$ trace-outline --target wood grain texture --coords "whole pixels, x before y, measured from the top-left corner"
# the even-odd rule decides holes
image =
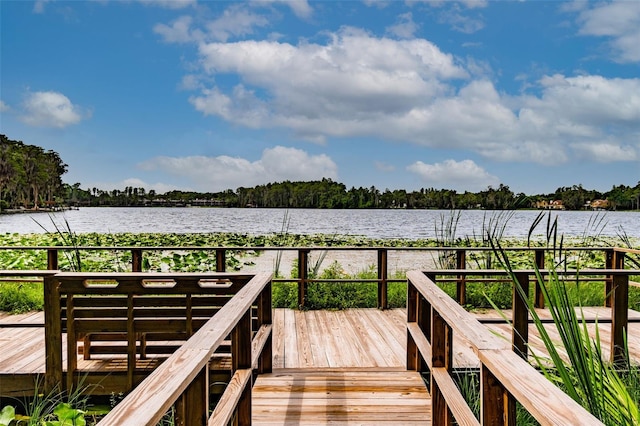
[[[260,375],[257,379],[253,389],[253,425],[336,424],[382,424],[411,425],[415,424],[428,425],[430,413],[430,398],[420,374],[399,369],[371,368],[339,368],[335,369],[288,369],[274,370],[272,374]]]

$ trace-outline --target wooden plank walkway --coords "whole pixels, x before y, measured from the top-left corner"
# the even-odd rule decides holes
[[[430,424],[431,399],[421,377],[415,372],[407,371],[402,368],[289,368],[274,370],[272,374],[260,375],[253,387],[252,404],[252,419],[254,425],[308,425],[331,424],[386,425],[395,424],[407,425]]]
[[[418,373],[405,371],[406,347],[406,313],[404,309],[381,310],[373,309],[354,309],[343,311],[297,311],[285,309],[275,309],[273,319],[273,373],[259,376],[255,384],[253,399],[255,424],[348,424],[382,424],[396,420],[397,424],[426,423],[430,410],[430,398]],[[0,314],[0,325],[20,321],[20,327],[0,327],[0,395],[6,395],[6,384],[23,388],[10,390],[31,394],[33,381],[37,374],[44,374],[44,329],[24,325],[43,324],[43,313],[10,316]],[[454,337],[454,366],[461,368],[478,367],[477,359],[467,343],[459,336]],[[629,325],[629,346],[633,360],[640,363],[640,323],[632,321]],[[85,361],[78,355],[79,367],[89,369],[106,377],[104,369],[113,367],[124,360],[105,360]],[[609,308],[585,308],[585,315],[591,318],[607,319],[611,313]],[[608,351],[610,324],[600,322],[599,327],[604,350]],[[506,324],[486,324],[489,328],[510,339],[511,330]],[[543,353],[534,325],[530,325],[530,342],[536,352]],[[497,312],[488,311],[475,314],[482,318],[499,318]],[[629,311],[629,319],[640,320],[640,312]],[[548,318],[547,311],[539,311],[542,317]],[[66,345],[63,344],[63,358],[66,358]]]

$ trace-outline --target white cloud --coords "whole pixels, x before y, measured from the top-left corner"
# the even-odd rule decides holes
[[[219,191],[229,189],[235,189],[240,186],[249,187],[270,182],[289,180],[311,180],[320,179],[324,177],[337,179],[338,172],[336,164],[326,155],[311,155],[302,150],[288,147],[278,146],[263,151],[261,159],[253,161],[242,158],[225,156],[211,157],[200,156],[180,157],[156,157],[139,165],[145,170],[161,170],[173,175],[185,177],[191,180],[194,187],[200,191]]]
[[[199,31],[192,32],[190,27],[193,20],[191,16],[182,16],[172,22],[171,25],[161,24],[156,24],[153,29],[154,32],[162,36],[165,42],[174,43],[184,43],[198,40],[202,37],[202,33]]]
[[[386,32],[400,38],[408,39],[413,37],[415,33],[418,29],[418,25],[413,21],[412,12],[407,12],[407,13],[399,15],[397,19],[397,23],[394,25],[386,28]]]
[[[47,3],[51,1],[52,0],[38,0],[34,3],[33,12],[34,13],[41,14],[45,12],[45,7]]]
[[[254,13],[242,5],[238,4],[234,4],[225,10],[220,17],[206,24],[208,34],[212,40],[222,41],[226,41],[231,37],[248,35],[253,33],[255,27],[262,27],[267,26],[269,22],[264,16]]]
[[[616,60],[623,62],[640,62],[640,1],[615,1],[608,3],[598,3],[591,8],[580,12],[578,20],[581,26],[579,33],[583,35],[599,36],[610,38],[610,45],[614,53]]]
[[[488,6],[488,0],[463,0],[460,2],[466,6],[466,7],[471,9],[476,8],[483,8]]]
[[[428,186],[441,188],[454,189],[461,189],[473,191],[477,191],[493,185],[497,185],[500,181],[497,177],[490,174],[471,160],[456,161],[451,159],[441,163],[427,164],[421,161],[418,161],[408,166],[407,170],[419,176],[422,181]]]
[[[445,11],[440,14],[440,22],[449,24],[453,30],[467,34],[471,34],[481,30],[485,25],[483,20],[478,18],[474,18],[454,8],[450,10]]]
[[[374,164],[376,170],[383,172],[390,172],[395,171],[395,166],[392,165],[381,161],[376,161]]]
[[[425,39],[397,40],[375,37],[363,31],[344,27],[340,32],[330,34],[327,44],[302,42],[297,45],[274,41],[243,41],[232,43],[204,43],[199,45],[201,72],[212,80],[221,75],[233,75],[241,82],[231,89],[200,82],[190,101],[198,111],[250,128],[286,128],[302,140],[323,143],[329,138],[370,137],[454,150],[470,150],[495,161],[559,164],[577,159],[573,146],[598,145],[603,141],[618,146],[632,146],[640,133],[640,79],[607,78],[595,75],[566,76],[552,75],[527,84],[521,96],[512,96],[499,92],[489,79],[493,73],[488,65],[471,59],[462,64]],[[529,88],[535,88],[537,95],[529,94]]]
[[[139,188],[143,188],[147,191],[154,190],[157,194],[161,194],[175,190],[181,190],[188,191],[192,189],[181,187],[175,185],[162,183],[163,182],[150,183],[138,178],[128,178],[118,182],[91,182],[85,187],[90,190],[96,188],[104,191],[123,190],[128,187]]]
[[[488,0],[464,0],[460,1],[440,0],[404,0],[408,5],[412,5],[416,3],[425,3],[436,8],[442,8],[438,13],[438,18],[441,23],[450,25],[453,30],[468,34],[472,34],[484,28],[484,20],[479,16],[472,17],[467,9],[478,9],[488,7]]]
[[[50,127],[63,128],[78,123],[84,118],[78,106],[72,104],[70,100],[64,95],[60,93],[51,91],[45,92],[33,92],[28,95],[23,105],[25,113],[22,117],[22,121],[29,125],[39,127]]]
[[[153,6],[157,6],[168,9],[182,9],[188,7],[197,5],[197,0],[137,0],[146,5]]]
[[[302,137],[310,139],[325,135],[327,130],[334,135],[350,135],[369,120],[406,114],[414,105],[428,102],[450,89],[440,81],[467,77],[467,73],[455,63],[452,56],[444,54],[433,44],[425,40],[396,40],[374,38],[361,31],[347,28],[331,36],[331,41],[326,45],[302,43],[298,46],[271,41],[245,41],[234,43],[213,43],[200,45],[200,51],[204,71],[212,75],[223,74],[238,74],[243,82],[230,93],[223,93],[219,87],[210,88],[191,98],[192,104],[203,113],[220,116],[228,120],[252,127],[280,126],[292,129]],[[250,87],[256,87],[268,92],[270,101],[258,99]]]
[[[0,101],[0,112],[6,112],[10,110],[10,107],[1,100]]]
[[[293,13],[298,17],[303,19],[307,19],[311,17],[313,13],[313,8],[309,4],[307,0],[253,0],[252,3],[259,6],[267,5],[276,3],[283,4],[289,6]]]
[[[572,149],[579,155],[589,160],[602,163],[606,163],[624,161],[635,161],[638,157],[638,152],[640,152],[640,145],[636,148],[628,145],[622,146],[615,143],[601,142],[603,143],[583,144],[572,144]]]

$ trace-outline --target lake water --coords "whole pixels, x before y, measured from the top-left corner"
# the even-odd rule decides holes
[[[331,234],[354,235],[376,238],[397,238],[416,239],[436,237],[436,229],[441,230],[455,213],[447,210],[335,210],[301,209],[165,208],[87,208],[49,215],[45,213],[30,213],[7,215],[0,215],[0,233],[41,233],[45,231],[37,223],[54,232],[53,220],[62,225],[66,219],[71,230],[77,233],[95,232],[106,233],[132,232],[137,233],[157,232],[162,233],[205,233],[228,232],[260,235],[282,232],[284,219],[288,214],[288,232],[292,234]],[[640,238],[640,212],[614,212],[556,211],[548,213],[558,220],[559,233],[568,236],[596,235],[615,236],[623,230],[630,237]],[[495,229],[497,223],[501,228],[506,221],[504,237],[526,237],[539,211],[508,211],[460,210],[460,217],[456,227],[456,237],[482,235],[484,229]],[[537,228],[536,234],[545,234],[546,218]]]

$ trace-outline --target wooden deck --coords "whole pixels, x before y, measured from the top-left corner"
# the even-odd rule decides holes
[[[258,376],[253,389],[253,419],[255,424],[383,424],[388,423],[411,424],[428,422],[431,406],[430,397],[419,373],[406,371],[406,311],[402,309],[381,310],[373,309],[355,309],[343,311],[297,311],[285,309],[275,309],[273,319],[273,373]],[[0,324],[19,323],[18,327],[0,327],[0,395],[32,394],[33,378],[44,373],[44,329],[32,325],[43,323],[43,313],[16,316],[0,315]],[[478,366],[477,359],[467,344],[458,336],[454,338],[454,366],[464,368]],[[629,322],[629,346],[633,359],[640,363],[640,322]],[[105,374],[105,369],[118,364],[118,360],[97,360],[90,365],[78,355],[78,368]],[[610,308],[587,308],[584,313],[590,318],[606,319],[610,313]],[[510,338],[510,328],[504,324],[486,324],[500,335]],[[543,352],[533,326],[530,324],[530,342],[537,353]],[[609,338],[609,323],[600,323],[600,334],[606,350]],[[499,318],[495,312],[488,311],[476,315],[481,318]],[[629,311],[629,321],[640,320],[640,312]]]

